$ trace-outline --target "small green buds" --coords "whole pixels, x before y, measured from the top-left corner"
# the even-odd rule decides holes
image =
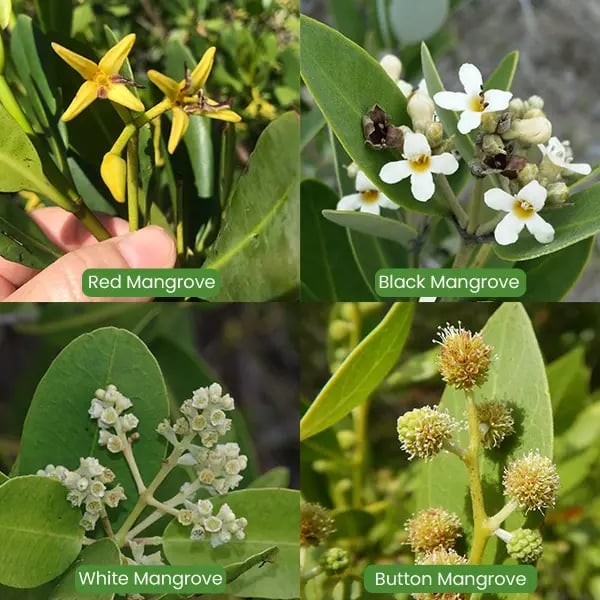
[[[425,553],[430,552],[440,547],[447,549],[453,548],[458,538],[461,537],[461,524],[457,515],[449,512],[442,508],[430,508],[419,512],[415,515],[407,522],[406,527],[412,551],[416,553]]]
[[[333,519],[329,515],[326,509],[319,504],[306,502],[301,504],[300,521],[300,542],[302,546],[317,546],[322,543],[325,539],[335,531]]]
[[[531,510],[543,510],[554,505],[556,493],[559,487],[559,478],[556,467],[551,459],[536,452],[532,452],[511,462],[505,469],[503,478],[504,494],[521,508],[527,512]]]
[[[319,561],[322,568],[325,573],[330,576],[337,576],[341,575],[346,571],[350,564],[350,557],[347,550],[337,547],[329,548],[324,552]]]
[[[402,449],[408,453],[410,459],[416,457],[427,459],[433,457],[441,451],[445,443],[450,442],[458,424],[447,412],[438,410],[438,407],[425,407],[411,410],[397,419],[397,430]]]
[[[515,531],[511,532],[511,538],[507,544],[507,551],[509,555],[520,563],[528,564],[536,562],[542,556],[543,547],[542,537],[538,530],[524,529],[518,529]]]
[[[501,402],[494,401],[482,402],[476,406],[477,416],[480,423],[480,428],[481,442],[484,448],[491,449],[499,446],[506,437],[514,433],[514,421],[510,407]]]
[[[100,172],[102,179],[117,202],[121,203],[125,203],[126,199],[126,183],[127,163],[118,155],[110,152],[105,154],[100,168]]]

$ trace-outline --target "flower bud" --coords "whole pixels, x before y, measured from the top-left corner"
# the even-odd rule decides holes
[[[325,551],[321,557],[319,562],[325,573],[329,576],[338,576],[344,573],[350,564],[350,557],[348,551],[338,547],[333,547]]]
[[[334,341],[339,342],[345,340],[349,334],[352,330],[352,325],[350,322],[338,319],[334,319],[329,325],[328,330],[329,338]]]
[[[559,487],[559,478],[556,467],[551,459],[536,452],[532,452],[513,461],[505,468],[503,477],[504,495],[514,502],[527,512],[531,510],[541,510],[554,506],[556,493]]]
[[[501,402],[491,401],[481,403],[476,405],[477,416],[480,424],[480,428],[481,442],[484,448],[489,449],[499,446],[506,437],[514,433],[514,422],[510,407]]]
[[[523,118],[524,120],[531,119],[539,117],[546,117],[545,113],[541,110],[536,108],[530,108],[525,111]]]
[[[521,170],[518,174],[517,178],[519,183],[524,186],[533,181],[537,179],[539,173],[539,169],[537,165],[533,163],[528,163]]]
[[[127,169],[126,162],[118,155],[109,152],[105,154],[100,169],[101,177],[115,199],[120,203],[125,203],[126,199],[126,173]]]
[[[356,178],[357,175],[359,170],[360,170],[358,166],[355,162],[353,162],[346,166],[346,169],[348,177],[352,178]]]
[[[395,81],[399,80],[402,73],[403,67],[401,60],[397,56],[390,54],[385,54],[380,60],[380,64],[385,71],[389,77]]]
[[[453,548],[458,538],[461,537],[461,524],[457,515],[449,512],[442,508],[429,508],[418,513],[407,522],[406,527],[412,551],[416,553],[429,552],[439,547],[447,549]]]
[[[530,97],[529,97],[527,101],[527,107],[530,109],[536,109],[543,110],[544,106],[544,100],[538,95],[534,95]]]
[[[441,144],[443,140],[444,132],[442,124],[440,122],[434,121],[429,124],[426,130],[425,134],[430,147],[435,148]]]
[[[482,115],[480,128],[484,133],[488,134],[492,134],[496,132],[498,126],[500,115],[496,112],[483,112]]]
[[[521,118],[526,110],[525,103],[519,98],[513,98],[509,104],[509,112],[512,114],[513,118]]]
[[[422,92],[417,91],[410,96],[407,105],[407,112],[412,120],[415,131],[425,132],[430,124],[433,122],[435,111],[435,105],[432,99],[427,95]]]
[[[481,147],[483,151],[486,155],[495,156],[499,154],[507,154],[504,143],[502,139],[499,135],[493,134],[488,134],[483,136],[482,140]]]
[[[336,437],[339,445],[342,450],[348,451],[354,448],[357,441],[357,437],[355,432],[351,430],[342,430],[336,433]]]
[[[524,529],[518,529],[515,531],[511,532],[511,538],[507,545],[507,551],[509,555],[520,563],[528,564],[537,562],[543,553],[543,546],[542,537],[538,530]]]
[[[318,504],[305,502],[301,504],[300,521],[300,543],[304,546],[317,546],[322,543],[325,539],[335,531],[333,524],[333,520],[329,515],[326,509]]]
[[[544,144],[549,140],[552,135],[552,123],[545,117],[540,116],[532,118],[512,120],[511,127],[504,135],[504,138],[509,140],[516,139],[520,142],[526,145]]]
[[[568,198],[570,194],[567,184],[561,181],[549,185],[547,189],[548,189],[548,193],[547,202],[551,204],[558,205],[563,204]]]

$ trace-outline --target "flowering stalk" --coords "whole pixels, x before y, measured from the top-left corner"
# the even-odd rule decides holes
[[[138,183],[139,175],[139,158],[138,154],[139,138],[139,132],[136,130],[127,145],[127,194],[129,227],[130,231],[135,231],[139,229],[139,187]]]

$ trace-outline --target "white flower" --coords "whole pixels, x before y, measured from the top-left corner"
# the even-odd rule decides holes
[[[452,92],[444,91],[434,94],[434,102],[442,108],[455,111],[460,111],[461,115],[458,124],[458,129],[461,133],[465,134],[477,128],[481,123],[482,113],[506,110],[512,97],[512,92],[493,89],[484,91],[482,76],[478,68],[474,65],[466,63],[460,67],[459,78],[466,92]]]
[[[537,213],[544,207],[547,195],[547,190],[534,180],[521,189],[516,197],[498,188],[488,190],[484,195],[484,203],[492,209],[504,211],[508,213],[496,227],[494,233],[497,243],[501,245],[508,245],[516,242],[522,229],[526,227],[539,243],[550,243],[554,238],[554,228]]]
[[[392,80],[397,81],[400,77],[402,73],[403,67],[402,63],[398,57],[394,55],[390,54],[386,54],[380,59],[380,64],[385,71]]]
[[[563,143],[556,137],[551,137],[548,142],[547,146],[540,144],[538,146],[543,156],[548,158],[553,164],[563,169],[582,175],[587,175],[591,173],[591,165],[584,163],[572,163],[573,158],[571,148],[567,142]]]
[[[435,189],[432,173],[442,173],[448,175],[453,173],[459,168],[459,164],[452,154],[447,152],[439,155],[432,156],[430,147],[424,134],[405,131],[403,155],[406,160],[389,162],[383,166],[379,174],[382,181],[391,184],[396,183],[410,176],[411,180],[411,190],[415,199],[423,202],[428,200],[433,196]]]
[[[391,209],[397,209],[400,207],[378,190],[375,186],[362,171],[358,171],[355,182],[355,186],[358,193],[345,196],[340,199],[337,205],[337,210],[354,210],[358,209],[362,212],[379,215],[381,207]]]

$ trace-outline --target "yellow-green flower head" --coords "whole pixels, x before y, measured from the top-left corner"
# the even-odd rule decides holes
[[[439,547],[419,558],[415,562],[419,565],[463,565],[468,563],[467,559],[463,556],[459,555],[455,550]],[[460,593],[446,592],[448,593],[428,593],[412,594],[416,600],[464,600],[467,595]]]
[[[486,381],[492,358],[492,348],[485,343],[480,333],[473,333],[463,328],[459,321],[458,328],[448,324],[443,328],[439,328],[438,335],[440,339],[433,342],[441,345],[441,352],[438,361],[438,366],[443,379],[447,384],[459,389],[469,390],[476,386],[480,386]]]
[[[125,87],[135,83],[118,74],[136,39],[135,34],[129,34],[109,50],[97,64],[90,60],[56,43],[52,43],[52,47],[57,54],[86,80],[82,85],[71,103],[62,116],[62,120],[66,122],[72,119],[84,110],[97,98],[110,100],[135,111],[143,111],[145,107],[141,101]]]
[[[419,512],[415,515],[407,522],[406,527],[412,551],[416,553],[425,553],[430,552],[440,547],[447,549],[453,548],[458,538],[462,536],[461,531],[461,524],[458,516],[454,513],[449,512],[442,508],[430,508]]]
[[[501,402],[495,401],[490,401],[477,404],[476,408],[482,444],[486,449],[491,449],[499,446],[506,437],[514,433],[514,421],[510,407]]]
[[[556,493],[560,484],[559,476],[556,467],[550,458],[542,455],[538,452],[531,452],[526,455],[513,461],[505,468],[503,477],[504,495],[514,502],[521,508],[527,510],[541,510],[554,506]]]
[[[165,95],[171,106],[173,113],[173,119],[171,131],[168,143],[168,152],[172,154],[186,132],[189,125],[189,114],[193,114],[205,116],[215,119],[231,122],[239,122],[242,118],[229,108],[229,104],[220,104],[204,95],[204,87],[212,69],[216,48],[212,47],[207,50],[194,70],[179,83],[157,71],[153,70],[148,71],[148,77]]]
[[[319,563],[327,575],[332,576],[338,576],[343,574],[348,568],[350,564],[350,556],[347,550],[338,547],[334,547],[326,550],[321,557]]]

